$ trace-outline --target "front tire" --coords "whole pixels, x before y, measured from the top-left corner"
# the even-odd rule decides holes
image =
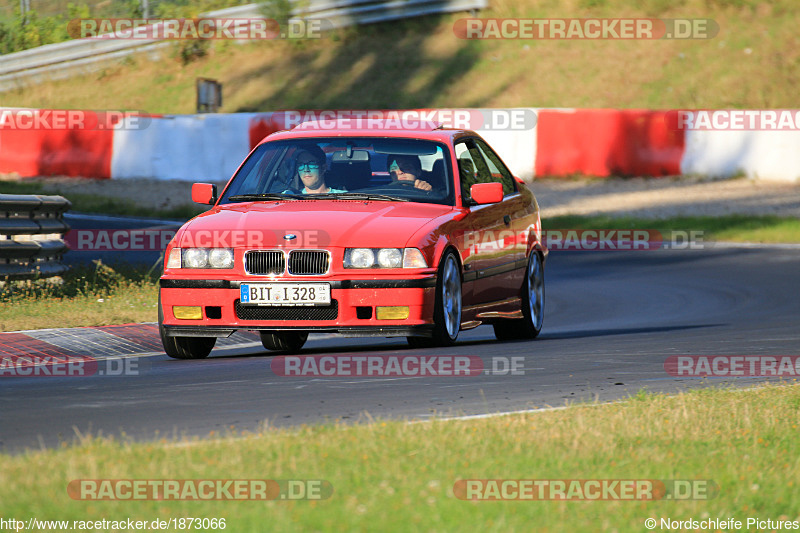
[[[531,339],[536,338],[542,329],[543,321],[545,295],[544,272],[544,267],[541,255],[534,250],[530,255],[523,285],[522,306],[523,318],[515,320],[504,320],[493,325],[496,338],[500,340]]]
[[[180,337],[168,336],[165,328],[163,324],[164,315],[161,303],[161,299],[159,294],[158,309],[158,315],[159,331],[163,347],[165,352],[169,357],[177,359],[202,359],[208,356],[214,347],[216,342],[216,337]]]
[[[461,327],[462,305],[462,283],[459,263],[454,252],[448,250],[443,257],[437,275],[436,293],[434,311],[434,323],[433,334],[431,338],[419,337],[407,337],[410,347],[417,348],[435,346],[449,346],[455,343]]]
[[[283,331],[262,331],[260,334],[262,344],[266,349],[274,351],[280,351],[292,354],[299,352],[307,340],[308,336],[308,332]]]

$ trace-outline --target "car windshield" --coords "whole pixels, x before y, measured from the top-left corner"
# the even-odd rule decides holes
[[[425,140],[376,137],[333,137],[296,139],[270,142],[260,145],[246,160],[222,195],[221,204],[259,200],[360,199],[382,201],[406,201],[454,205],[455,196],[448,152],[444,144]]]

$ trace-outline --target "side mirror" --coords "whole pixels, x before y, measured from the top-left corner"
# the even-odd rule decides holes
[[[503,200],[504,195],[502,183],[494,182],[492,183],[483,183],[475,184],[470,187],[470,195],[474,203],[481,205],[482,204],[498,203]]]
[[[216,185],[205,183],[193,183],[191,192],[192,201],[196,203],[209,205],[215,203],[217,199],[217,190]]]

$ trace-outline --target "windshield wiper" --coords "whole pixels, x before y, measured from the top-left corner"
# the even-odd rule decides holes
[[[408,202],[409,200],[405,198],[382,194],[350,193],[331,193],[309,194],[292,194],[262,193],[260,194],[242,194],[229,197],[228,200],[233,201],[260,201],[283,200],[298,200],[327,199],[360,200],[397,201]]]
[[[295,200],[303,198],[305,197],[303,195],[291,194],[263,193],[259,194],[242,194],[229,197],[228,200],[233,201],[241,201],[286,200]]]
[[[351,193],[328,193],[315,195],[313,196],[337,199],[354,200],[361,200],[359,199],[368,200],[391,201],[399,201],[408,202],[409,200],[405,198],[382,194],[355,193]]]

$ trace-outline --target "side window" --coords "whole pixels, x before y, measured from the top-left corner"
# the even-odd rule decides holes
[[[491,183],[497,180],[493,178],[489,167],[480,150],[474,142],[475,141],[469,141],[469,151],[475,166],[477,183]]]
[[[511,173],[496,154],[485,142],[476,139],[475,143],[486,162],[488,166],[489,171],[493,177],[492,181],[500,181],[503,185],[504,195],[512,194],[517,191],[516,182]]]
[[[479,183],[486,183],[497,182],[502,183],[504,195],[512,194],[517,191],[514,178],[496,154],[483,142],[477,139],[469,139],[456,144],[455,149],[461,180],[462,196],[470,198],[469,192],[472,184]]]
[[[470,199],[470,189],[471,185],[478,183],[476,166],[473,159],[473,155],[466,142],[463,141],[455,144],[456,162],[460,179],[462,196],[466,199]]]

